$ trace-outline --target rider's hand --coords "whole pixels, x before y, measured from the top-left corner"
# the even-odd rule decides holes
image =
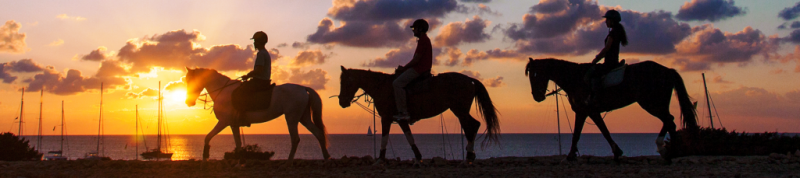
[[[241,76],[242,80],[248,80],[250,77],[248,73],[247,75],[245,75]]]

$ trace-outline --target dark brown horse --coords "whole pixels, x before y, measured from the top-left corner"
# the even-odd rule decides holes
[[[672,141],[679,141],[676,131],[676,125],[669,109],[673,88],[677,95],[683,118],[683,126],[690,129],[697,129],[696,113],[685,88],[682,78],[674,69],[670,69],[655,62],[647,61],[630,65],[626,69],[623,82],[618,85],[607,88],[597,95],[597,104],[593,107],[587,106],[584,102],[591,92],[589,86],[583,79],[592,64],[580,64],[551,58],[534,60],[531,58],[525,69],[525,73],[529,78],[531,85],[533,98],[538,102],[545,100],[548,81],[551,80],[565,91],[569,97],[569,101],[575,114],[575,125],[570,152],[566,159],[572,161],[576,160],[577,144],[585,121],[587,116],[592,119],[612,148],[616,161],[623,152],[612,139],[600,113],[607,112],[624,107],[636,102],[649,113],[662,121],[663,126],[656,140],[659,153],[669,162],[670,158],[663,146],[665,134],[669,132]]]
[[[449,109],[457,116],[466,136],[468,143],[466,148],[467,154],[467,162],[471,163],[475,158],[474,147],[474,141],[481,123],[469,115],[473,99],[477,100],[478,108],[486,123],[486,135],[484,143],[488,140],[496,143],[500,129],[496,110],[483,84],[479,81],[459,73],[442,73],[430,79],[430,90],[425,92],[409,96],[408,107],[411,118],[411,123],[438,115]],[[359,88],[374,99],[374,104],[381,119],[382,133],[381,152],[379,158],[382,162],[385,157],[385,151],[391,126],[395,121],[392,116],[397,113],[392,84],[394,77],[390,74],[365,70],[347,69],[342,66],[340,95],[338,96],[340,105],[344,108],[349,107]],[[398,122],[414,152],[416,160],[421,160],[422,156],[416,146],[408,122],[402,121]]]

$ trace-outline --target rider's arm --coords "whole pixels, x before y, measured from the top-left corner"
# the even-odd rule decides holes
[[[418,56],[415,52],[415,54],[410,62],[408,63],[404,66],[402,67],[407,68],[412,67],[417,65],[418,62],[419,64],[420,59],[419,54]]]
[[[594,64],[600,61],[605,55],[608,50],[609,50],[613,43],[613,37],[609,36],[604,47],[597,55],[592,62]]]
[[[256,65],[253,71],[252,71],[247,74],[248,76],[252,76],[258,73],[262,73],[265,70],[263,65]]]

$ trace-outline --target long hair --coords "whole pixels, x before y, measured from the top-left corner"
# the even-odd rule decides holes
[[[620,30],[622,35],[621,39],[620,39],[622,46],[627,46],[628,42],[627,36],[624,28],[622,24],[618,21],[617,21],[612,28],[615,29]]]

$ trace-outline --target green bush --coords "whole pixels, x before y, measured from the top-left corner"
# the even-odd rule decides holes
[[[10,161],[33,160],[41,160],[43,154],[34,149],[29,146],[29,141],[24,138],[19,137],[9,132],[0,134],[0,152],[0,161]]]
[[[793,153],[800,148],[800,136],[788,136],[775,132],[751,133],[731,131],[729,132],[724,128],[702,128],[693,132],[688,130],[682,129],[678,131],[680,136],[677,142],[668,139],[666,147],[670,150],[670,155],[674,157],[694,155],[729,155],[734,156],[757,155],[768,155],[771,153],[780,153],[784,154],[789,152]]]
[[[274,152],[272,152],[266,151],[262,152],[260,147],[256,144],[252,145],[246,145],[240,149],[236,149],[232,152],[226,152],[224,155],[224,159],[233,159],[231,160],[239,159],[243,159],[266,160],[270,160],[271,158],[274,154]]]

